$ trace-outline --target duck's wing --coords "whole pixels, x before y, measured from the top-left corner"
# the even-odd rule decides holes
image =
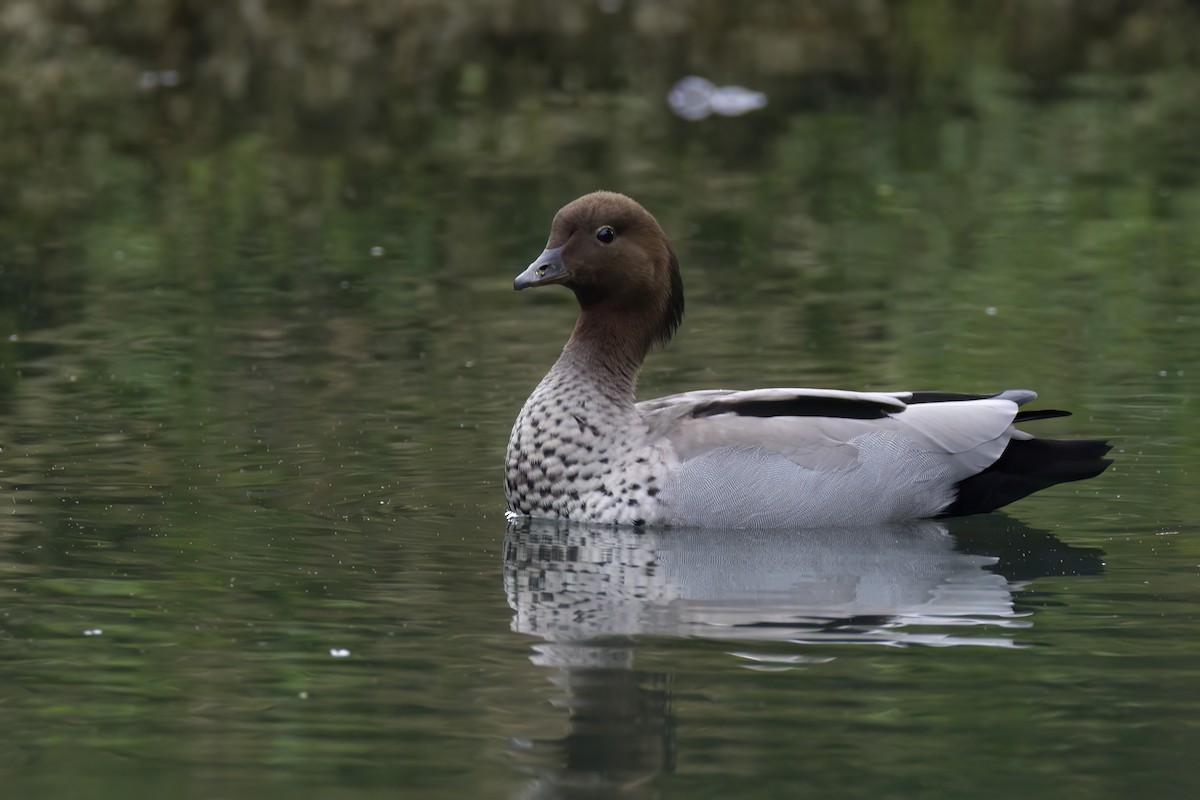
[[[922,392],[860,392],[799,388],[778,388],[747,391],[715,390],[691,392],[646,401],[638,406],[653,435],[667,439],[682,462],[725,448],[752,448],[761,453],[783,456],[799,466],[817,470],[848,470],[860,465],[860,438],[869,434],[884,434],[903,449],[941,455],[957,480],[979,472],[997,460],[1011,436],[1021,434],[1011,427],[1018,418],[1017,406],[1037,396],[1029,390],[1012,390],[991,396]]]
[[[1014,423],[1068,415],[1056,410],[1019,411],[1017,406],[1037,396],[1029,390],[1012,390],[989,396],[921,392],[861,393],[800,389],[774,389],[749,392],[704,392],[679,395],[646,404],[644,413],[651,435],[671,447],[679,460],[662,493],[667,518],[676,524],[704,524],[752,527],[871,524],[879,521],[986,512],[1058,483],[1094,477],[1107,467],[1109,445],[1101,440],[1039,440],[1015,428]]]
[[[690,393],[648,402],[641,407],[650,435],[673,451],[679,460],[662,493],[667,519],[676,524],[704,524],[755,527],[868,524],[880,521],[987,512],[1053,484],[1091,477],[1105,470],[1108,443],[1098,440],[1061,441],[1036,439],[1013,427],[1015,423],[1067,414],[1053,410],[1019,411],[1018,406],[1036,397],[1030,390],[1011,390],[990,396],[921,392],[861,393],[803,389],[773,389],[748,392],[723,391]]]

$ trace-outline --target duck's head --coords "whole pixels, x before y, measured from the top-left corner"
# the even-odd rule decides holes
[[[652,215],[633,199],[618,193],[599,191],[580,197],[557,211],[545,249],[513,282],[516,290],[559,283],[573,290],[585,315],[625,320],[644,330],[647,344],[668,341],[680,323],[685,303],[677,259],[663,230]]]

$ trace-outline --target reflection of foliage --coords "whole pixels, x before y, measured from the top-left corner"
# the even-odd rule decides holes
[[[281,244],[299,255],[342,234],[363,208],[393,216],[363,225],[377,230],[416,211],[443,217],[438,207],[500,179],[517,192],[524,177],[556,175],[569,163],[571,190],[615,180],[657,185],[650,163],[695,185],[689,218],[729,191],[720,174],[750,168],[780,178],[754,192],[766,210],[802,186],[815,197],[806,211],[818,217],[873,201],[873,190],[843,197],[849,174],[882,185],[907,172],[952,172],[966,177],[980,166],[980,135],[988,138],[990,164],[1005,174],[1018,159],[1027,164],[1013,92],[1063,99],[1077,110],[1036,169],[1104,185],[1133,158],[1159,183],[1192,185],[1199,166],[1189,154],[1198,121],[1197,82],[1174,77],[1188,68],[1200,22],[1187,4],[1010,3],[978,7],[949,3],[755,3],[742,10],[710,0],[671,4],[627,3],[610,15],[589,4],[392,2],[388,0],[278,4],[134,0],[39,3],[10,3],[0,18],[5,47],[0,58],[0,170],[19,191],[2,199],[7,293],[27,293],[43,282],[149,270],[216,287],[247,278],[226,256],[258,250],[278,254]],[[660,100],[664,89],[687,69],[756,84],[771,92],[772,109],[734,124],[689,129],[666,115]],[[98,220],[97,246],[126,256],[121,265],[105,257],[69,267],[59,258],[63,226],[77,215]],[[856,131],[858,117],[792,117],[797,109],[834,108],[857,95],[879,104],[874,131]],[[327,258],[286,258],[252,275],[274,284],[328,271]],[[207,251],[189,263],[164,258],[173,236],[203,241]],[[125,226],[152,223],[168,241],[119,243]],[[970,228],[957,212],[947,245],[970,249]],[[163,69],[179,73],[179,87],[151,86]],[[1104,116],[1127,111],[1132,102],[1134,117],[1113,130]],[[963,192],[933,201],[959,212]]]

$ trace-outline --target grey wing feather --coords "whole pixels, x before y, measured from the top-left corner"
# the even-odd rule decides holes
[[[667,497],[677,522],[712,524],[726,518],[741,525],[764,527],[801,519],[812,525],[824,520],[845,522],[845,497],[868,497],[857,523],[934,515],[953,500],[955,482],[978,473],[998,459],[1013,434],[1017,403],[1032,399],[1033,393],[1016,390],[986,399],[904,405],[905,393],[862,393],[799,389],[772,389],[738,392],[718,390],[680,394],[638,404],[653,436],[668,439],[681,463]],[[694,411],[715,401],[786,401],[797,396],[880,403],[895,411],[875,420],[826,416],[743,416],[732,412],[693,417]]]
[[[853,456],[853,441],[864,434],[888,432],[910,441],[917,450],[964,456],[964,467],[973,472],[987,467],[1004,449],[985,446],[1010,435],[1017,401],[1025,402],[1033,392],[1007,392],[988,399],[907,405],[901,399],[911,393],[866,393],[788,388],[745,391],[713,390],[678,394],[637,404],[652,436],[668,438],[682,461],[723,446],[761,447],[786,456],[800,465],[818,466],[829,458],[832,465],[854,466],[847,458]],[[798,396],[829,398],[885,403],[895,412],[879,419],[858,419],[827,416],[743,416],[733,413],[694,417],[694,410],[717,399],[727,403],[748,400],[786,400]]]

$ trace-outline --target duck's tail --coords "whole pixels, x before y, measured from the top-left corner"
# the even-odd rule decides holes
[[[1042,489],[1061,483],[1092,478],[1103,472],[1112,461],[1104,456],[1112,446],[1105,440],[1060,440],[1029,438],[1013,438],[999,459],[983,471],[958,483],[956,499],[942,512],[941,516],[961,516],[992,511]]]

